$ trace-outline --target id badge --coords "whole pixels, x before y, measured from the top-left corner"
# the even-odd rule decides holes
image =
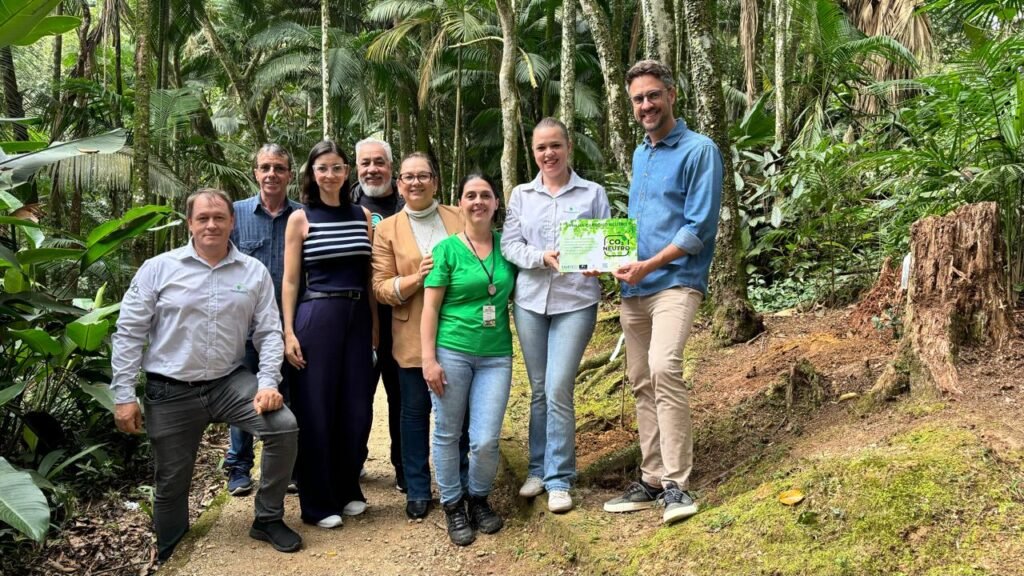
[[[483,327],[496,327],[496,307],[493,305],[484,305],[482,308],[482,323]]]

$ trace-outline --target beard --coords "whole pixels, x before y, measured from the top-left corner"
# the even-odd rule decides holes
[[[389,181],[381,185],[373,186],[375,185],[370,185],[361,180],[359,183],[364,194],[370,197],[377,198],[388,196],[392,193],[392,187]]]

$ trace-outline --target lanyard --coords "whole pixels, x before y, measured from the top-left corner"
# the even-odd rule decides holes
[[[483,261],[479,256],[472,241],[464,231],[464,236],[471,249],[488,279],[487,291],[489,296],[494,296],[496,293],[496,287],[493,278],[496,260],[493,256],[494,251],[497,247],[492,247],[491,258],[492,256],[491,270],[488,271]]]

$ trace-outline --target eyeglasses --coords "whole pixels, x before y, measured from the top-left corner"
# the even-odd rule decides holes
[[[336,175],[343,173],[347,169],[347,165],[343,164],[335,164],[330,166],[322,164],[318,164],[313,166],[314,171],[318,174],[325,175],[329,172]]]
[[[412,184],[416,182],[424,183],[433,180],[434,176],[432,173],[404,173],[398,176],[403,183]]]
[[[648,92],[629,97],[634,106],[642,106],[645,100],[653,104],[659,103],[664,95],[665,91],[663,90],[653,90]]]
[[[289,166],[280,164],[261,164],[257,167],[257,171],[265,174],[273,172],[280,173],[286,173],[290,171]]]

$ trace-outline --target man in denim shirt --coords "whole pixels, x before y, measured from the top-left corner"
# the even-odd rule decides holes
[[[635,117],[647,133],[644,141],[635,149],[628,207],[629,217],[637,220],[638,261],[620,267],[613,275],[621,281],[621,323],[626,338],[628,373],[635,395],[642,458],[640,482],[633,482],[622,496],[606,502],[605,511],[622,512],[651,508],[661,498],[664,502],[663,522],[670,524],[696,514],[697,506],[687,491],[693,458],[693,444],[688,392],[682,376],[683,351],[695,315],[707,289],[720,209],[723,168],[719,150],[711,139],[688,129],[683,119],[672,117],[676,94],[672,71],[658,61],[647,60],[636,63],[626,74],[626,84]]]
[[[266,144],[257,152],[254,167],[254,175],[260,190],[258,195],[234,203],[235,225],[230,236],[231,242],[242,252],[262,262],[271,274],[277,303],[280,310],[281,286],[283,271],[285,230],[288,218],[294,209],[302,205],[287,198],[287,189],[292,176],[290,153],[277,144]],[[254,485],[249,475],[254,463],[253,436],[237,427],[230,427],[230,446],[225,457],[224,466],[228,476],[228,490],[232,495],[241,496],[249,493]],[[259,358],[251,339],[246,342],[245,366],[255,373],[259,364]],[[288,400],[288,388],[287,371],[282,371],[282,380],[279,388],[283,396]],[[288,491],[295,491],[295,484],[291,483]]]

